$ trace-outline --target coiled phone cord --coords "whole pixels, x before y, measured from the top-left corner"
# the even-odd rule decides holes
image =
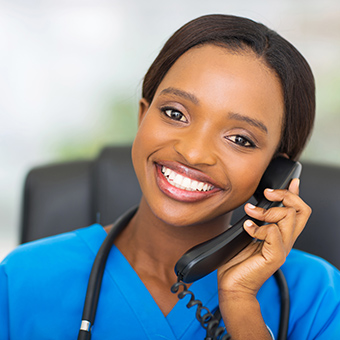
[[[190,299],[186,306],[187,308],[191,308],[195,306],[197,307],[196,312],[196,318],[204,329],[206,329],[207,333],[205,340],[229,340],[231,339],[230,335],[226,334],[223,335],[225,328],[223,327],[219,327],[220,319],[216,315],[212,314],[208,308],[204,306],[201,301],[196,299],[192,291],[188,290],[186,284],[178,280],[171,288],[172,293],[177,293],[182,286],[183,290],[178,293],[178,298],[181,299],[185,298],[186,296],[190,296]]]
[[[171,288],[172,293],[177,293],[180,300],[190,295],[190,299],[186,306],[190,308],[197,306],[196,314],[196,318],[207,332],[206,338],[203,340],[231,340],[231,336],[227,334],[223,334],[226,328],[222,327],[219,327],[221,316],[219,307],[213,315],[208,308],[204,306],[200,300],[195,299],[194,293],[187,289],[187,285],[179,280]],[[279,287],[281,307],[280,310],[280,320],[278,336],[278,340],[287,340],[289,317],[290,306],[289,289],[285,277],[281,269],[279,269],[274,273],[274,277]],[[178,292],[181,286],[184,289],[180,292]]]

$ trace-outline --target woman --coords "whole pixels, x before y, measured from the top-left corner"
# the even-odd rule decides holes
[[[194,20],[181,28],[167,42],[145,76],[139,108],[139,127],[132,151],[132,160],[143,194],[138,210],[115,240],[105,269],[95,323],[92,329],[92,339],[204,339],[206,332],[196,320],[194,310],[185,308],[186,301],[180,301],[169,289],[178,280],[173,270],[176,262],[186,250],[219,234],[229,227],[232,211],[251,197],[271,160],[279,155],[296,160],[305,146],[313,126],[315,106],[314,81],[308,64],[292,45],[264,26],[243,18],[221,15],[209,15]],[[268,200],[282,202],[284,206],[266,210],[247,204],[244,209],[248,215],[267,224],[261,227],[247,219],[243,227],[251,237],[262,242],[253,242],[229,262],[190,286],[190,290],[213,312],[219,305],[222,317],[221,322],[233,339],[271,339],[278,334],[280,307],[279,289],[272,275],[281,267],[286,277],[290,291],[291,303],[288,339],[337,339],[340,334],[340,276],[337,270],[322,260],[292,249],[293,244],[305,226],[311,210],[299,196],[299,181],[294,179],[287,190],[265,190],[264,195]],[[3,261],[0,271],[0,291],[1,339],[75,339],[78,332],[88,279],[94,258],[110,227],[95,226],[21,246]]]

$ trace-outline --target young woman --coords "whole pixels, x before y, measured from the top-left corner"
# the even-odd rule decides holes
[[[279,155],[296,160],[305,146],[313,126],[315,106],[314,81],[308,64],[293,46],[273,31],[248,19],[224,15],[208,15],[191,21],[176,32],[167,42],[145,76],[139,108],[139,128],[132,150],[132,160],[143,194],[140,204],[135,214],[127,221],[112,246],[105,268],[95,322],[92,328],[92,339],[205,339],[206,331],[195,318],[195,308],[186,309],[187,299],[180,300],[169,290],[177,280],[174,268],[177,261],[190,247],[212,238],[229,228],[232,211],[252,197],[270,161]],[[247,204],[244,211],[251,217],[267,223],[261,228],[249,219],[244,224],[244,229],[255,240],[233,259],[214,272],[190,285],[190,289],[212,312],[219,307],[222,317],[220,325],[226,328],[232,339],[271,339],[278,334],[281,303],[279,289],[273,274],[281,267],[287,281],[291,300],[288,339],[337,339],[340,335],[340,274],[336,269],[320,259],[291,248],[308,220],[311,210],[299,196],[299,180],[293,179],[287,190],[264,190],[267,200],[283,203],[283,207],[276,207],[266,210]],[[5,259],[0,268],[0,339],[77,339],[88,280],[94,258],[112,225],[104,228],[97,224],[87,228],[21,246]]]

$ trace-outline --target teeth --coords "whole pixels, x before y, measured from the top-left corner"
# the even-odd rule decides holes
[[[192,187],[194,191],[198,190],[198,186],[199,182],[194,180],[192,181],[191,182],[191,187]]]
[[[169,169],[167,170],[170,170],[170,174],[165,177],[169,177],[168,178],[169,181],[173,181],[175,179],[176,175],[176,173],[172,171]]]
[[[169,183],[174,186],[184,190],[193,191],[205,191],[203,192],[209,191],[213,189],[213,186],[207,183],[201,182],[199,182],[183,176],[175,172],[170,169],[163,166],[161,171]]]
[[[168,177],[170,175],[171,171],[170,169],[166,168],[166,170],[164,174],[164,176]]]
[[[191,188],[191,182],[192,182],[189,178],[185,177],[182,182],[182,186],[186,187]]]
[[[198,191],[202,191],[203,187],[204,187],[204,183],[203,182],[199,182],[197,188]]]
[[[173,182],[179,186],[181,185],[184,178],[181,175],[177,174],[174,179]]]

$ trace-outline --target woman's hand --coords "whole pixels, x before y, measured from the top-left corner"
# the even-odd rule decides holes
[[[277,190],[265,189],[264,196],[271,201],[282,201],[284,207],[274,207],[267,210],[247,204],[244,209],[248,215],[258,220],[269,223],[260,227],[250,220],[246,221],[244,225],[245,230],[256,240],[246,248],[238,255],[218,270],[218,282],[220,306],[223,318],[230,333],[238,335],[237,328],[248,328],[252,333],[242,333],[243,338],[246,334],[248,339],[252,339],[251,334],[255,334],[255,328],[259,326],[259,320],[262,326],[256,336],[262,336],[261,329],[268,334],[261,315],[256,297],[258,291],[266,280],[282,266],[294,243],[302,231],[311,213],[311,209],[299,196],[299,179],[294,179],[287,190]],[[253,319],[254,323],[249,319]]]

